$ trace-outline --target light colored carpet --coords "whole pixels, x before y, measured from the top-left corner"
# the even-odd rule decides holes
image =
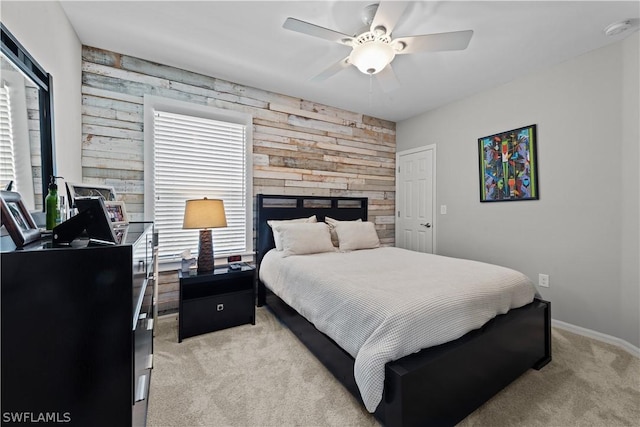
[[[159,318],[154,345],[154,368],[151,381],[148,427],[196,426],[378,426],[377,422],[285,327],[265,308],[258,308],[256,326],[246,325],[187,339],[177,343],[177,314]],[[529,371],[461,422],[459,426],[640,426],[640,360],[613,346],[553,328],[553,361],[540,371]]]

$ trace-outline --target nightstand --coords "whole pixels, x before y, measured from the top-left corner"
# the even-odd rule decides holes
[[[178,338],[180,342],[185,338],[218,330],[249,323],[255,325],[255,305],[254,282],[255,267],[244,264],[241,270],[231,270],[227,267],[217,268],[212,273],[198,274],[195,270],[187,273],[179,272],[180,293],[179,298],[179,325]]]

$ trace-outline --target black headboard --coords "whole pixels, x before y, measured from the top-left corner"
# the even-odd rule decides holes
[[[258,269],[263,256],[275,246],[271,229],[267,223],[268,220],[296,219],[316,215],[319,222],[323,221],[326,216],[339,220],[352,220],[361,219],[366,222],[368,215],[368,197],[333,197],[311,196],[269,195],[258,194],[257,199],[257,221],[256,225],[257,235],[257,249],[256,260]]]

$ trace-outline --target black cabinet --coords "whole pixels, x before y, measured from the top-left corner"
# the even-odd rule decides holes
[[[1,391],[3,425],[37,422],[61,423],[78,426],[123,426],[144,424],[146,416],[146,399],[135,400],[147,391],[152,349],[152,339],[144,345],[140,337],[151,338],[153,333],[154,247],[153,229],[149,223],[130,226],[128,243],[112,246],[86,247],[86,242],[76,242],[72,248],[50,248],[45,241],[17,250],[4,251],[1,255]],[[144,270],[137,285],[135,270],[138,266]],[[145,382],[143,390],[136,390],[136,384]],[[137,378],[147,372],[143,381]]]
[[[237,271],[230,270],[226,267],[216,269],[212,273],[198,274],[194,271],[187,273],[179,272],[180,288],[179,311],[179,343],[185,338],[226,328],[249,323],[255,324],[254,267],[247,265],[243,265],[242,269]]]

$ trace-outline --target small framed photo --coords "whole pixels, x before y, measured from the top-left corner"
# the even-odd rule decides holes
[[[122,201],[105,201],[105,206],[108,213],[112,225],[115,226],[127,225],[129,222],[128,216],[126,210],[125,203]]]
[[[21,248],[25,245],[40,239],[40,231],[28,210],[26,208],[19,193],[7,191],[0,191],[0,201],[1,217],[2,223],[7,230],[17,248]]]
[[[106,202],[116,201],[116,193],[113,186],[84,183],[71,183],[67,182],[66,184],[70,207],[74,205],[74,200],[78,197],[92,197],[99,196]]]

